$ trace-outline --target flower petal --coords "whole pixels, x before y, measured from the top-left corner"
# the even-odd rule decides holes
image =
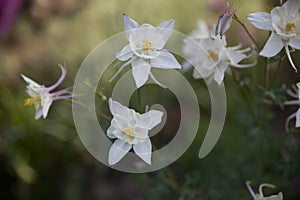
[[[300,107],[297,111],[296,116],[296,127],[299,128],[300,126]]]
[[[172,34],[173,33],[174,25],[175,21],[171,19],[172,20],[169,20],[165,21],[160,24],[159,25],[157,28],[158,34],[159,32],[162,36],[164,41],[166,42]]]
[[[150,130],[156,126],[161,122],[163,114],[164,114],[163,112],[156,110],[150,110],[148,113],[149,117],[150,115],[151,123],[147,126],[149,130]]]
[[[110,97],[109,102],[109,106],[110,110],[113,115],[113,116],[117,116],[117,115],[121,117],[122,118],[127,119],[128,117],[128,110],[130,110],[126,107],[120,104],[119,102],[115,101],[113,101]]]
[[[108,160],[109,165],[113,165],[120,161],[129,151],[131,149],[132,145],[129,144],[122,140],[118,139],[113,143],[109,151]]]
[[[132,72],[137,88],[143,86],[148,79],[151,67],[151,65],[143,59],[141,58],[136,58],[138,59],[134,59],[131,64],[132,64]]]
[[[114,126],[112,125],[108,128],[107,132],[107,136],[112,139],[116,138],[116,136],[115,135],[120,132],[120,130]]]
[[[129,44],[125,46],[121,51],[116,53],[116,58],[119,60],[124,61],[128,60],[128,59],[133,57],[134,53],[131,48],[130,45],[131,44]]]
[[[273,195],[269,197],[265,197],[262,199],[267,200],[283,200],[283,196],[282,192],[278,193],[277,195]]]
[[[42,100],[43,113],[43,117],[45,120],[46,116],[47,118],[48,112],[53,101],[52,98],[44,98],[46,99]]]
[[[147,163],[150,164],[151,164],[152,145],[151,144],[150,138],[146,138],[144,142],[138,143],[133,145],[133,149],[136,154]]]
[[[151,60],[151,66],[156,68],[175,69],[181,69],[181,66],[173,55],[168,51],[164,49],[165,50],[161,50],[159,55]]]
[[[35,105],[35,120],[37,120],[41,118],[43,114],[43,108],[41,106],[37,105]]]
[[[284,44],[279,36],[278,36],[273,32],[265,45],[263,49],[259,54],[260,55],[266,57],[272,57],[278,54],[284,46]]]
[[[223,63],[219,65],[218,65],[215,70],[214,75],[214,80],[220,85],[223,81],[225,72],[228,66],[228,64],[227,63]]]
[[[27,84],[31,85],[31,86],[39,88],[39,87],[43,87],[42,86],[29,78],[22,74],[21,73],[21,77],[25,80],[23,81],[27,82]]]
[[[256,27],[260,29],[267,30],[273,30],[272,23],[271,15],[269,13],[263,12],[259,12],[255,13],[252,13],[247,16],[247,18],[250,22],[252,24]]]
[[[65,78],[67,73],[66,68],[64,66],[60,65],[59,66],[61,70],[61,75],[59,79],[58,79],[56,83],[51,86],[46,88],[48,92],[49,91],[50,91],[54,89],[60,85]]]
[[[131,30],[137,28],[139,25],[136,21],[132,19],[125,14],[123,14],[124,23],[125,35],[126,38],[129,39],[129,34]]]
[[[300,48],[300,40],[295,38],[291,38],[289,41],[289,45],[294,48],[299,50]]]
[[[240,53],[230,48],[227,48],[228,57],[229,57],[231,64],[238,64],[239,62],[247,57],[248,56],[242,53]]]

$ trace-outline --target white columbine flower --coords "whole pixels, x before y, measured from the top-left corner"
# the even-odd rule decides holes
[[[224,78],[224,74],[228,69],[229,65],[234,66],[232,67],[242,68],[254,66],[257,63],[247,64],[238,64],[241,60],[248,58],[254,54],[245,55],[244,53],[251,51],[251,48],[239,49],[243,46],[240,45],[232,47],[227,47],[226,37],[222,35],[215,35],[215,27],[213,27],[211,33],[209,37],[193,38],[188,38],[184,40],[183,52],[188,60],[195,68],[193,76],[197,79],[202,78],[208,78],[210,82],[212,79],[219,84],[221,84]],[[203,30],[202,33],[208,32],[207,30]],[[194,33],[192,36],[197,34]],[[202,25],[202,27],[206,27]]]
[[[173,31],[174,25],[174,20],[169,20],[161,23],[158,27],[154,27],[149,24],[144,24],[140,25],[135,21],[124,14],[124,19],[125,35],[129,42],[121,51],[116,54],[116,58],[122,61],[129,60],[124,64],[122,65],[118,71],[111,80],[113,80],[119,73],[125,67],[131,63],[132,68],[132,72],[137,88],[143,86],[148,79],[149,75],[155,82],[161,86],[163,85],[157,81],[151,72],[151,67],[157,68],[168,69],[180,69],[181,67],[173,55],[167,50],[163,48],[165,44],[171,35]]]
[[[300,0],[289,0],[281,6],[276,7],[272,9],[271,13],[261,12],[253,13],[248,15],[248,20],[255,26],[260,29],[272,31],[272,33],[259,55],[266,57],[272,57],[278,54],[281,50],[284,47],[289,60],[293,68],[297,71],[297,69],[294,64],[291,57],[290,53],[289,46],[296,49],[300,49]]]
[[[54,100],[63,99],[72,97],[72,95],[62,95],[68,93],[69,93],[70,88],[63,89],[55,92],[51,93],[50,92],[59,86],[64,79],[66,75],[66,70],[63,66],[59,65],[61,69],[62,73],[60,77],[57,82],[53,85],[49,87],[46,87],[37,83],[29,78],[23,75],[21,75],[25,82],[27,82],[26,92],[30,97],[25,99],[24,101],[24,105],[27,106],[34,106],[36,111],[35,116],[36,120],[43,116],[43,118],[46,118],[50,107]]]
[[[300,83],[299,81],[296,85],[298,87],[295,90],[295,92],[288,90],[288,93],[291,97],[296,98],[298,99],[296,100],[292,100],[284,102],[284,105],[293,105],[300,106]],[[298,128],[300,127],[300,107],[299,107],[297,111],[289,116],[286,121],[285,126],[286,131],[289,132],[289,123],[291,119],[296,118],[296,122],[295,127]]]
[[[107,136],[112,139],[116,139],[109,151],[108,164],[113,165],[120,161],[132,147],[135,153],[148,164],[151,164],[152,145],[150,139],[147,132],[160,123],[163,115],[163,112],[155,110],[151,110],[143,114],[139,114],[132,109],[130,109],[111,99],[110,98],[109,103],[110,110],[113,115],[113,120],[112,118],[111,125],[107,131]]]
[[[255,193],[252,189],[250,185],[250,181],[246,181],[246,185],[253,198],[253,200],[283,200],[283,194],[281,192],[276,195],[273,195],[268,197],[264,197],[262,189],[263,189],[263,187],[275,188],[275,186],[271,184],[266,183],[260,184],[259,189],[259,194],[255,194]]]

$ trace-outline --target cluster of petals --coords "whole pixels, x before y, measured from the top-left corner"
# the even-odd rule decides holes
[[[206,78],[210,81],[214,80],[220,85],[223,81],[225,72],[230,72],[229,66],[240,68],[245,68],[250,67],[255,65],[257,63],[245,64],[240,64],[241,61],[250,57],[254,55],[254,52],[252,48],[247,48],[243,49],[241,44],[231,47],[227,47],[226,37],[222,34],[216,34],[216,28],[214,25],[210,30],[204,21],[199,20],[198,25],[198,29],[190,34],[190,38],[185,38],[184,43],[182,50],[188,61],[190,63],[195,67],[193,77],[197,79]],[[224,26],[222,33],[225,31]],[[245,53],[250,52],[249,55]],[[226,29],[228,29],[227,24]]]
[[[266,57],[274,57],[284,48],[290,62],[295,71],[298,71],[291,57],[290,52],[291,51],[289,47],[293,49],[300,49],[300,0],[289,0],[282,5],[283,6],[278,6],[272,9],[270,13],[263,12],[259,12],[253,13],[248,15],[248,20],[256,27],[260,29],[265,30],[271,31],[271,35],[263,48],[260,52],[259,55]]]
[[[176,59],[168,50],[164,49],[165,44],[172,34],[174,27],[174,20],[168,20],[163,22],[156,27],[149,24],[144,24],[140,25],[134,20],[130,18],[125,14],[123,15],[124,21],[125,35],[129,43],[120,52],[116,53],[116,58],[121,61],[126,61],[119,69],[116,73],[111,80],[113,80],[127,65],[131,64],[132,68],[132,74],[136,84],[137,88],[138,88],[144,85],[150,76],[158,85],[163,86],[154,76],[151,71],[151,67],[155,68],[168,69],[180,69],[181,66]]]
[[[259,189],[259,193],[255,193],[251,187],[250,185],[250,181],[246,181],[246,185],[250,193],[253,198],[253,200],[283,200],[283,196],[282,192],[280,192],[276,195],[268,196],[270,197],[265,197],[263,193],[263,187],[275,188],[275,186],[271,184],[265,183],[260,184]]]
[[[150,130],[159,124],[163,115],[163,112],[155,110],[151,110],[142,114],[139,113],[122,105],[118,102],[111,99],[110,98],[109,103],[110,110],[113,116],[110,126],[107,131],[107,136],[112,139],[116,139],[111,147],[109,151],[108,162],[111,165],[113,165],[120,161],[130,150],[132,147],[137,156],[138,156],[147,163],[151,164],[152,145],[150,139],[148,135],[149,130]]]
[[[51,92],[55,89],[61,84],[64,79],[66,75],[66,68],[61,65],[59,65],[60,69],[61,69],[62,73],[59,79],[52,86],[46,87],[37,83],[24,75],[20,75],[28,85],[26,87],[26,92],[29,96],[30,97],[25,99],[24,104],[26,106],[34,106],[35,108],[35,119],[37,119],[42,118],[40,117],[46,118],[48,114],[48,112],[53,102],[53,101],[61,99],[71,98],[72,96],[70,93],[70,88],[66,88],[55,92]]]

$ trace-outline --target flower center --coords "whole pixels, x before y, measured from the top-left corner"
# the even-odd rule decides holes
[[[211,50],[208,50],[208,58],[212,61],[217,61],[218,59],[218,55],[216,54],[217,53]]]
[[[40,96],[35,96],[37,97],[32,97],[24,99],[24,106],[29,107],[34,105],[35,104],[40,104],[41,102]]]
[[[296,24],[294,23],[287,23],[285,28],[286,30],[286,32],[290,33],[296,28]]]
[[[133,135],[133,127],[128,127],[126,128],[122,131],[126,134],[127,138],[128,141],[132,139]]]
[[[146,54],[149,54],[149,50],[150,50],[152,44],[147,40],[144,40],[141,47],[142,47],[142,48]]]

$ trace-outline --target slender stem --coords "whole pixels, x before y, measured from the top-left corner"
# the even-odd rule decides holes
[[[246,102],[249,106],[250,107],[253,114],[254,117],[255,115],[255,111],[254,106],[249,99],[247,95],[247,92],[242,88],[240,88],[240,80],[234,68],[232,67],[231,69],[233,78],[240,90],[242,95]]]
[[[233,19],[239,23],[245,31],[252,41],[258,50],[262,49],[261,48],[260,46],[256,41],[247,28],[243,22],[241,21],[240,20],[237,16],[238,15],[234,14]]]
[[[278,64],[276,70],[274,74],[273,81],[275,81],[276,80],[279,73],[280,69],[282,65],[283,57],[285,53],[286,52],[282,51],[280,56]]]
[[[180,188],[176,178],[174,174],[171,169],[170,169],[168,165],[167,167],[164,168],[165,172],[166,170],[167,180],[163,180],[164,182],[165,183],[172,189],[180,196],[181,193],[179,188]],[[153,144],[152,143],[153,150],[157,150],[156,146]]]
[[[88,107],[79,101],[77,101],[73,99],[64,99],[64,100],[76,103],[86,109],[92,111],[94,111],[100,115],[100,117],[101,117],[108,120],[112,120],[112,118],[106,114],[99,110],[95,110],[91,108]]]
[[[266,58],[265,71],[265,88],[269,90],[270,88],[270,75],[269,73],[270,69],[269,71],[270,67],[270,59],[268,58]]]

